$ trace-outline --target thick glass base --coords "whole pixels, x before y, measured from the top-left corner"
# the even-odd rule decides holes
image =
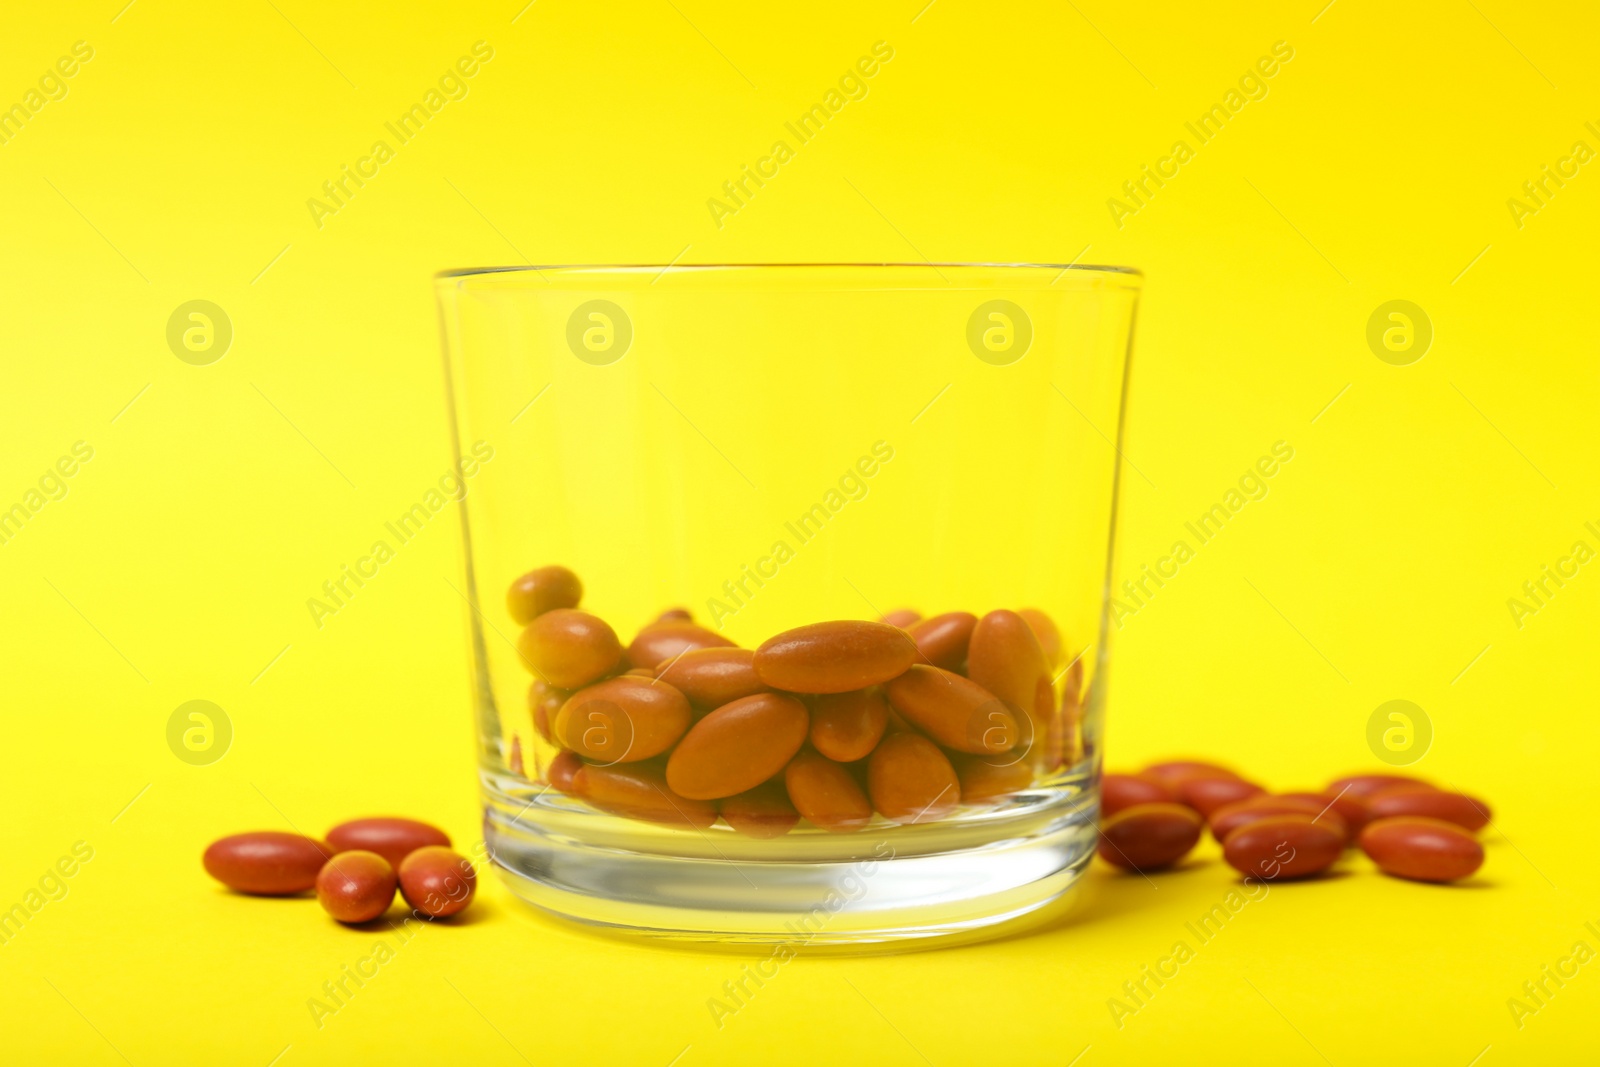
[[[1091,812],[1073,801],[1078,791],[1059,787],[1019,793],[1001,805],[925,826],[898,826],[880,821],[854,834],[827,834],[804,827],[775,840],[751,840],[720,825],[706,830],[671,828],[603,814],[554,791],[531,794],[512,780],[485,772],[485,838],[490,855],[512,891],[544,912],[603,932],[735,946],[788,945],[800,949],[865,951],[951,944],[1006,935],[1060,918],[1076,899],[1079,879],[1095,848]]]

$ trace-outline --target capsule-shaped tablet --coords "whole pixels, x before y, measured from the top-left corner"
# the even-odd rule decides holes
[[[583,764],[573,778],[573,791],[594,806],[621,816],[661,823],[681,828],[707,829],[717,820],[717,807],[709,801],[685,798],[673,792],[667,782],[661,760],[615,765]]]
[[[458,913],[470,904],[476,888],[476,873],[471,863],[463,857],[444,847],[431,846],[416,850],[407,856],[398,869],[399,887],[406,901],[416,910],[432,918],[447,917]]]
[[[911,667],[886,687],[886,694],[891,704],[907,721],[945,747],[967,753],[991,755],[1011,750],[1020,740],[1019,728],[1013,713],[989,692],[967,678],[940,668],[917,665]]]
[[[886,624],[905,629],[920,621],[922,617],[919,612],[911,609],[898,609],[888,613],[881,617],[880,621]]]
[[[1146,767],[1141,773],[1153,777],[1175,789],[1180,780],[1195,777],[1220,777],[1237,778],[1238,774],[1230,769],[1210,762],[1194,760],[1180,760],[1156,763]]]
[[[1490,821],[1491,815],[1488,805],[1476,798],[1461,793],[1442,791],[1426,785],[1397,785],[1371,795],[1366,801],[1371,819],[1413,816],[1432,818],[1454,823],[1470,831],[1479,830]]]
[[[1348,844],[1355,844],[1354,838],[1370,820],[1371,816],[1365,801],[1348,793],[1335,793],[1307,791],[1278,794],[1283,799],[1300,800],[1319,805],[1319,810],[1330,807],[1343,821],[1351,838]]]
[[[788,797],[782,777],[764,783],[752,789],[724,799],[719,805],[722,818],[737,832],[753,838],[770,839],[785,835],[798,823],[800,816]]]
[[[1101,779],[1100,810],[1102,819],[1107,818],[1127,808],[1140,804],[1165,803],[1177,803],[1178,799],[1174,792],[1157,779],[1141,774],[1104,774]]]
[[[535,678],[530,684],[527,698],[535,730],[548,743],[555,744],[554,736],[552,731],[554,719],[560,708],[571,695],[570,691],[553,687],[541,678]]]
[[[762,692],[767,688],[754,671],[754,651],[731,647],[717,647],[690,650],[667,660],[657,675],[661,680],[682,692],[693,704],[705,708],[716,708],[735,700]]]
[[[688,729],[691,716],[688,701],[678,690],[660,681],[624,675],[579,690],[570,697],[558,713],[553,728],[557,743],[597,763],[634,762],[650,758],[668,750]]]
[[[555,609],[539,615],[522,631],[517,644],[518,651],[529,666],[552,686],[565,689],[576,689],[613,672],[622,654],[620,643],[613,629],[597,616],[573,609]]]
[[[666,764],[666,779],[673,792],[688,798],[706,800],[722,798],[749,790],[780,773],[805,741],[809,727],[808,709],[795,697],[777,693],[760,693],[724,704],[695,723],[677,744]]]
[[[721,647],[733,647],[734,643],[721,635],[691,621],[684,620],[678,621],[670,620],[652,623],[641,630],[627,649],[628,660],[633,667],[657,669],[674,658],[691,650]]]
[[[1263,795],[1256,795],[1214,810],[1208,820],[1213,836],[1221,843],[1236,829],[1262,819],[1286,815],[1302,815],[1331,828],[1346,840],[1349,836],[1348,827],[1329,805],[1309,800]]]
[[[842,693],[886,682],[904,672],[916,658],[916,647],[905,631],[883,623],[851,620],[837,620],[798,627],[780,634],[763,643],[756,651],[755,668],[764,683],[777,689],[810,694]]]
[[[810,750],[801,750],[785,769],[784,780],[789,799],[801,816],[825,831],[836,833],[854,832],[869,824],[872,818],[872,804],[849,769]]]
[[[418,848],[428,846],[450,847],[451,841],[445,832],[429,824],[412,819],[397,817],[369,817],[344,822],[327,831],[326,840],[339,851],[364,850],[381,856],[396,868],[406,855]]]
[[[1484,848],[1469,832],[1455,823],[1419,816],[1399,816],[1372,820],[1360,834],[1360,847],[1382,871],[1393,876],[1425,882],[1443,882],[1468,877],[1480,868],[1484,860]]]
[[[1326,787],[1325,792],[1337,794],[1341,793],[1363,799],[1383,790],[1400,785],[1431,786],[1424,780],[1412,776],[1388,773],[1374,773],[1352,775],[1336,779]]]
[[[1051,618],[1041,610],[1034,608],[1024,608],[1016,613],[1025,620],[1035,636],[1049,664],[1053,667],[1060,663],[1063,646],[1060,631]]]
[[[809,740],[814,748],[829,759],[846,763],[866,758],[875,748],[887,729],[890,708],[881,693],[873,688],[818,697],[812,704]]]
[[[1028,788],[1033,782],[1033,770],[1027,762],[1015,758],[1015,752],[989,756],[955,753],[950,758],[957,774],[963,803],[976,804],[1004,798]]]
[[[868,762],[868,791],[875,810],[890,821],[902,824],[915,824],[936,821],[955,811],[961,803],[959,780],[950,761],[939,748],[925,737],[909,733],[898,733],[884,738],[873,752]]]
[[[983,616],[972,629],[967,654],[967,677],[1004,703],[1016,715],[1023,734],[1020,744],[1032,762],[1042,762],[1045,755],[1043,741],[1056,703],[1050,668],[1033,630],[1019,613],[998,609]]]
[[[968,612],[950,612],[924,619],[906,628],[916,645],[917,655],[913,662],[954,671],[959,669],[967,657],[970,638],[978,620],[976,616]]]
[[[1198,813],[1184,805],[1172,803],[1150,803],[1129,807],[1101,821],[1098,854],[1105,861],[1121,868],[1146,872],[1171,866],[1190,852],[1201,837],[1203,823]]]
[[[562,566],[553,565],[533,570],[515,580],[508,589],[507,598],[508,611],[517,624],[526,625],[541,614],[554,609],[575,608],[580,603],[583,590],[581,582],[572,571]]]
[[[231,889],[255,895],[291,895],[314,888],[319,870],[337,851],[327,843],[297,834],[274,831],[260,831],[233,835],[216,840],[204,851],[203,864],[207,873]]]
[[[1243,874],[1265,880],[1293,879],[1307,877],[1324,871],[1341,856],[1345,841],[1344,833],[1323,821],[1315,821],[1308,815],[1286,814],[1271,816],[1251,822],[1232,831],[1223,842],[1224,861]]]
[[[577,773],[584,765],[577,753],[567,750],[562,750],[550,762],[545,773],[545,779],[551,787],[570,795],[577,795],[575,781]]]
[[[1181,802],[1195,809],[1208,818],[1217,810],[1229,804],[1266,793],[1260,785],[1237,778],[1197,777],[1178,780],[1177,788],[1178,797]]]
[[[393,901],[398,883],[397,871],[387,858],[373,851],[352,850],[342,852],[327,861],[317,876],[315,887],[319,904],[336,920],[346,923],[360,923],[376,919],[386,911]]]

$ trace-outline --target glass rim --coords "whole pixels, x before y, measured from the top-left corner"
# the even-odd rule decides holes
[[[558,263],[492,266],[448,269],[436,272],[434,278],[437,282],[508,274],[550,271],[571,273],[616,274],[628,275],[648,273],[657,274],[722,271],[743,271],[758,272],[793,269],[836,268],[867,271],[907,268],[938,271],[941,267],[955,270],[976,269],[1002,271],[1049,270],[1118,276],[1133,285],[1141,284],[1145,275],[1139,268],[1117,265],[1022,261],[887,261],[804,261],[685,263]]]

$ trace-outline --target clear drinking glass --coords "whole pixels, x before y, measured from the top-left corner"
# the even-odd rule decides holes
[[[1110,636],[1108,584],[1115,553],[1120,441],[1139,274],[1128,269],[1047,264],[810,264],[727,266],[565,266],[448,272],[438,278],[454,446],[464,479],[465,584],[486,843],[506,884],[543,911],[594,927],[677,939],[840,946],[990,936],[1060,913],[1094,850]],[[588,770],[574,784],[547,735],[565,693],[535,687],[505,595],[517,576],[550,563],[569,567],[583,581],[582,609],[607,620],[624,645],[668,608],[686,608],[701,626],[748,650],[791,628],[826,620],[873,619],[906,607],[927,614],[1036,609],[1055,622],[1058,650],[1037,615],[1025,615],[1049,660],[1047,690],[1029,710],[1008,705],[1019,736],[1008,752],[944,753],[963,776],[963,803],[930,819],[892,822],[879,815],[853,832],[829,832],[805,820],[775,837],[749,837],[715,815],[723,800],[702,801],[656,822],[645,809],[582,799],[601,776],[621,773],[662,795],[662,758]],[[871,800],[869,759],[845,768]],[[984,782],[1008,781],[1013,791],[984,797]],[[888,729],[919,733],[907,715]]]

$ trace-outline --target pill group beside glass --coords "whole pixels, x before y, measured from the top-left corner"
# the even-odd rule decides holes
[[[626,648],[605,620],[579,609],[583,585],[569,569],[549,565],[517,578],[507,593],[508,612],[522,630],[516,649],[534,678],[527,699],[535,731],[556,753],[542,769],[546,784],[606,812],[680,827],[709,828],[720,819],[738,833],[761,838],[784,835],[802,823],[834,834],[860,830],[877,817],[903,825],[947,818],[963,805],[994,803],[1079,758],[1083,692],[1081,661],[1064,656],[1061,634],[1047,615],[1035,609],[948,613],[926,618],[904,610],[875,621],[842,620],[815,623],[780,633],[753,650],[739,648],[677,608],[644,627]],[[510,769],[523,774],[523,753],[513,750]]]
[[[1136,774],[1106,774],[1101,781],[1100,858],[1115,866],[1146,873],[1170,867],[1192,851],[1207,827],[1223,849],[1224,860],[1244,875],[1267,881],[1315,876],[1331,868],[1348,847],[1357,846],[1385,873],[1415,881],[1446,882],[1468,877],[1481,867],[1485,854],[1474,834],[1489,822],[1490,810],[1483,801],[1465,794],[1438,789],[1420,778],[1389,773],[1359,774],[1333,780],[1323,790],[1275,794],[1217,764],[1187,760],[1157,763]]]

